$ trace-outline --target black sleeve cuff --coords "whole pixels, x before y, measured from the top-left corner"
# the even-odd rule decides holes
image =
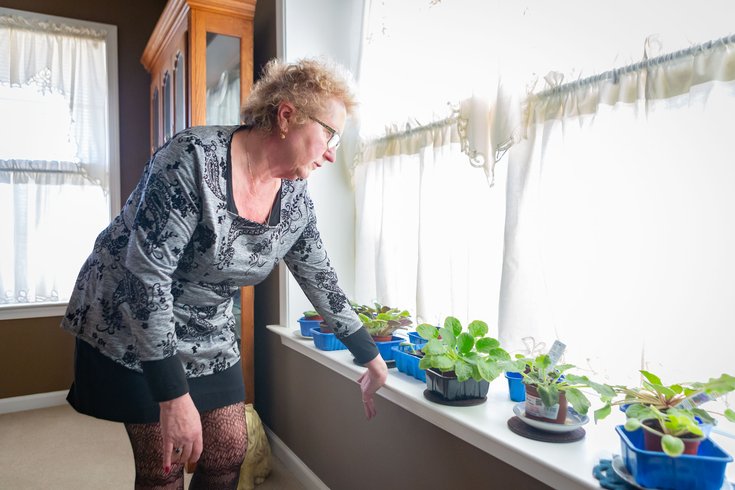
[[[174,356],[154,361],[145,361],[141,362],[143,373],[153,398],[157,402],[167,401],[181,396],[188,393],[188,384],[182,364],[178,357]]]
[[[363,325],[360,329],[346,337],[340,339],[346,346],[353,355],[358,364],[362,364],[366,363],[374,359],[379,353],[377,346],[365,327]]]

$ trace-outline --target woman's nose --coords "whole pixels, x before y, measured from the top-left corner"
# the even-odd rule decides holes
[[[329,148],[324,154],[324,158],[331,163],[334,163],[336,159],[336,148]]]

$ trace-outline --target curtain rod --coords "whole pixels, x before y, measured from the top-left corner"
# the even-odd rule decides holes
[[[654,67],[661,64],[710,50],[716,47],[735,43],[735,33],[715,40],[711,40],[701,44],[653,58],[591,76],[590,77],[567,83],[539,92],[536,97],[543,98],[565,92],[573,88],[577,88],[604,80],[613,79],[616,83],[621,75]]]
[[[420,125],[408,128],[402,131],[387,134],[377,138],[365,140],[364,144],[369,145],[382,143],[390,140],[394,138],[399,138],[412,135],[413,134],[426,131],[456,123],[458,119],[458,115],[454,115],[425,125]]]

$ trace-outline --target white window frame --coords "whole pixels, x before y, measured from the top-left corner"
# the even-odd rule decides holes
[[[0,15],[6,15],[19,16],[40,21],[65,24],[75,27],[106,31],[106,50],[108,85],[109,171],[110,219],[118,213],[120,209],[119,107],[118,96],[118,67],[117,44],[117,27],[114,25],[24,11],[0,7]],[[66,312],[67,301],[54,303],[12,305],[0,306],[0,320],[62,316]]]

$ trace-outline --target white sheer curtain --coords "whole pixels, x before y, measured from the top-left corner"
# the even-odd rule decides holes
[[[451,314],[465,322],[479,318],[495,325],[501,261],[504,200],[501,186],[491,188],[491,182],[504,180],[494,173],[496,157],[512,135],[512,125],[498,125],[495,133],[488,132],[489,121],[509,105],[496,103],[497,99],[507,100],[497,80],[495,65],[483,48],[492,34],[481,18],[466,16],[467,8],[484,10],[483,2],[473,0],[464,4],[407,0],[400,2],[366,2],[359,84],[361,93],[360,132],[363,142],[355,161],[354,177],[356,201],[356,299],[361,302],[375,301],[409,310],[421,321],[436,322]],[[476,63],[481,49],[485,63]]]
[[[493,325],[496,317],[502,247],[503,195],[489,186],[482,170],[469,166],[467,155],[462,152],[455,121],[449,121],[413,131],[402,136],[385,138],[364,148],[364,162],[355,168],[356,220],[356,295],[359,302],[375,301],[409,310],[421,321],[435,323],[452,314],[464,321],[482,319]]]
[[[208,125],[236,125],[240,123],[240,88],[239,67],[238,69],[222,72],[216,85],[207,88],[206,93],[206,121]]]
[[[646,368],[661,375],[665,381],[703,380],[732,370],[735,312],[735,194],[731,188],[735,178],[733,127],[735,123],[735,37],[621,71],[549,91],[529,100],[527,139],[511,149],[500,314],[500,339],[509,350],[524,348],[523,337],[531,336],[548,344],[558,338],[568,345],[567,360],[613,382],[637,383],[637,369]]]
[[[89,251],[95,236],[108,221],[110,216],[109,189],[108,92],[106,46],[107,32],[19,15],[0,13],[0,135],[0,246],[0,305],[62,301],[68,298],[77,271]]]

